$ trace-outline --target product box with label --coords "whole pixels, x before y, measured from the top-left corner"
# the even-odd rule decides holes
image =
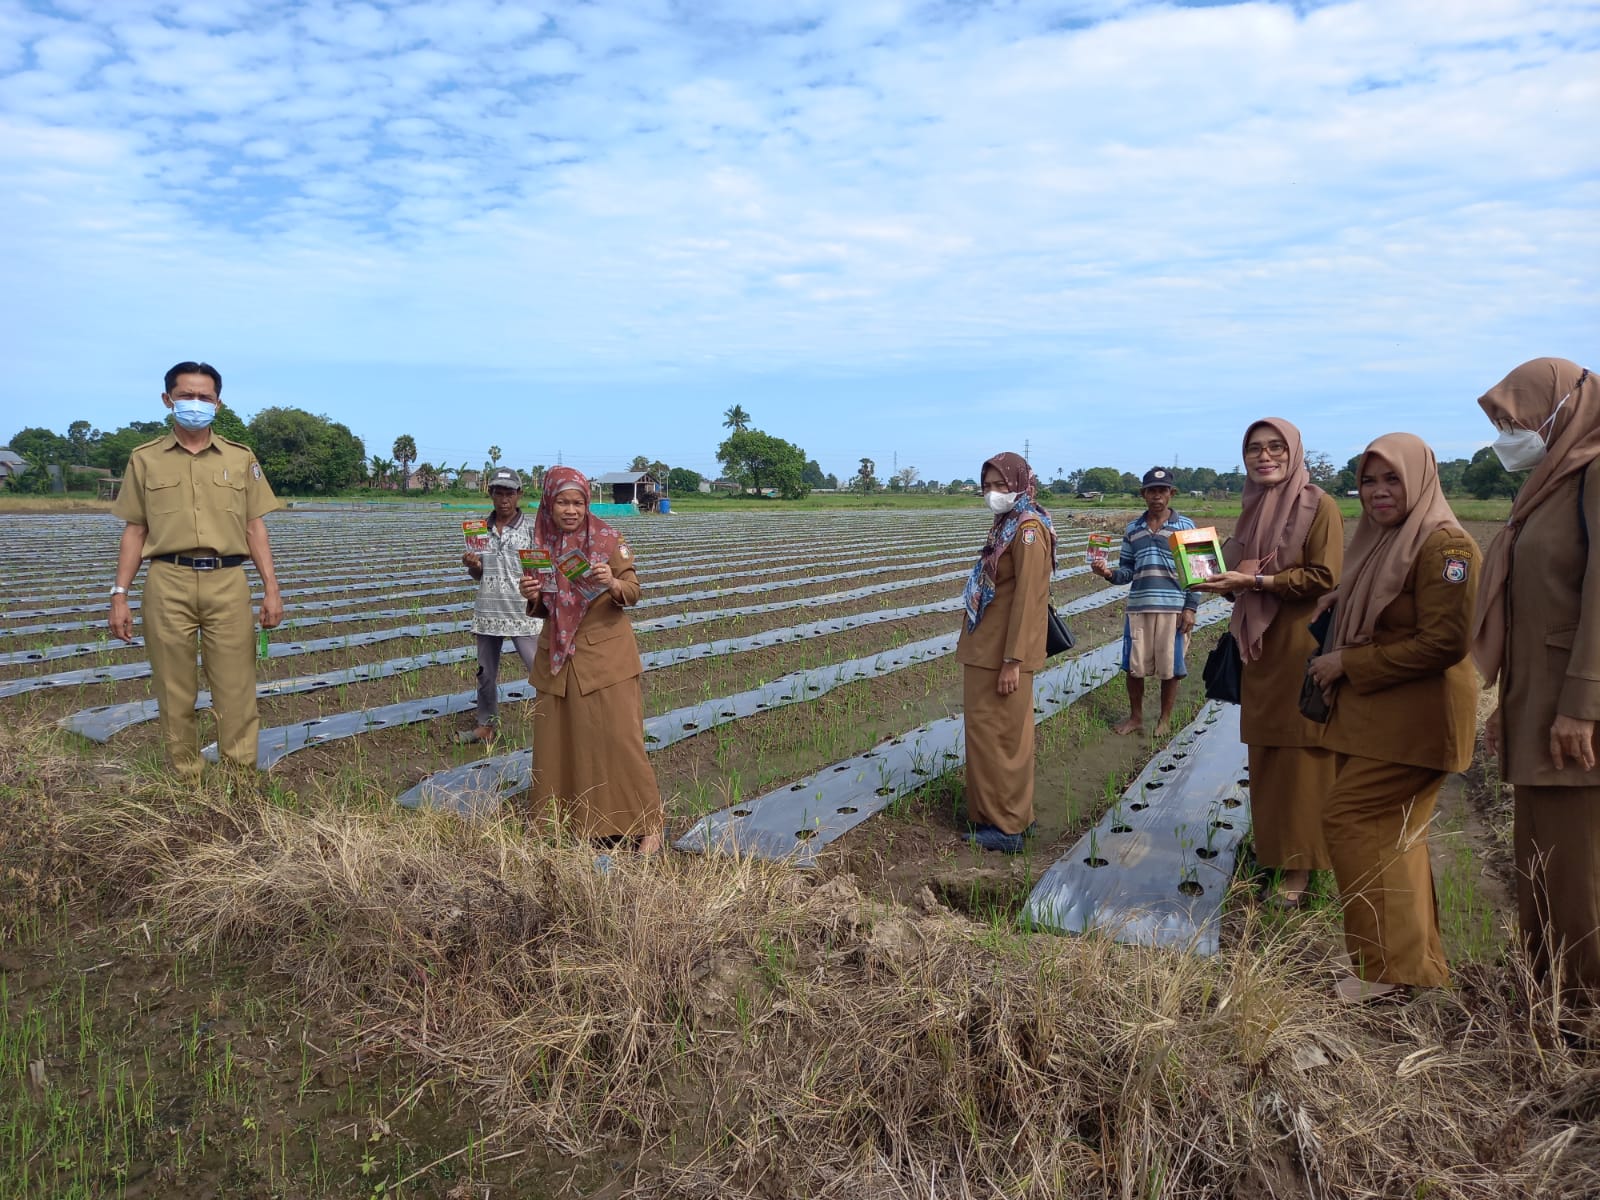
[[[1223,557],[1221,541],[1214,526],[1189,530],[1178,530],[1171,533],[1169,539],[1180,583],[1184,587],[1190,587],[1224,571],[1226,567]]]

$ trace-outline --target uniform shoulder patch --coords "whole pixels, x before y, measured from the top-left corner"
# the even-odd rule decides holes
[[[1443,576],[1446,581],[1453,584],[1463,583],[1467,580],[1469,572],[1469,560],[1462,556],[1447,554],[1444,558]]]
[[[619,557],[625,560],[631,558],[631,552],[626,544],[620,544],[618,548],[618,553]]]
[[[1035,528],[1029,527],[1024,530],[1023,535],[1024,544],[1032,544],[1036,542],[1037,538],[1037,534]]]
[[[250,472],[253,478],[260,480],[263,476],[258,462],[252,461],[250,465]]]

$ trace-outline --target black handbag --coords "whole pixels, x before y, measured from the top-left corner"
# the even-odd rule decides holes
[[[1322,689],[1309,673],[1310,658],[1307,662],[1308,670],[1303,680],[1298,705],[1300,711],[1307,719],[1319,723],[1325,723],[1331,718],[1332,704],[1324,696]],[[1330,607],[1315,621],[1308,628],[1319,645],[1319,655],[1330,652],[1334,626],[1334,608]]]
[[[1205,694],[1208,699],[1237,704],[1241,698],[1242,662],[1237,643],[1231,632],[1225,632],[1208,656],[1202,670]]]
[[[1075,640],[1069,628],[1053,605],[1047,605],[1047,623],[1046,658],[1074,649]]]

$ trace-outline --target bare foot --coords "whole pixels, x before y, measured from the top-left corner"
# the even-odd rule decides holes
[[[1135,716],[1130,717],[1112,727],[1112,732],[1119,736],[1127,736],[1142,730],[1142,719]]]
[[[1171,733],[1171,721],[1170,717],[1163,717],[1157,722],[1152,731],[1152,736],[1157,737],[1165,737]]]

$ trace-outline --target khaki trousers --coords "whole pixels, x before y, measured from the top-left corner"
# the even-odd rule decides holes
[[[978,825],[991,825],[1010,835],[1024,832],[1034,822],[1034,751],[1033,672],[1021,671],[1018,688],[1007,697],[997,694],[999,671],[965,664],[963,670],[963,697],[966,758],[966,803],[969,820]]]
[[[203,571],[159,561],[149,561],[142,596],[142,621],[145,646],[152,670],[152,689],[159,705],[162,742],[168,762],[179,775],[197,781],[201,770],[196,703],[200,681],[196,660],[197,638],[217,724],[220,758],[252,769],[256,766],[259,729],[254,656],[254,622],[247,576],[242,567]]]
[[[1591,1000],[1600,999],[1600,788],[1518,785],[1514,789],[1514,844],[1520,929],[1536,973],[1544,979],[1557,962],[1562,970],[1560,989],[1572,999],[1586,992]]]
[[[1440,935],[1427,832],[1446,772],[1344,755],[1336,755],[1336,779],[1323,811],[1325,839],[1332,859],[1343,909],[1346,947],[1358,974],[1365,981],[1442,987],[1449,979]]]

